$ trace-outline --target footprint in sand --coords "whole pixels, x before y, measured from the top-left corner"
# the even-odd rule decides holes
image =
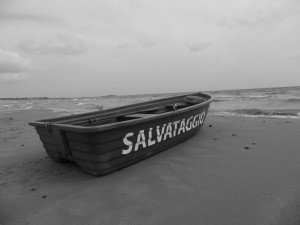
[[[249,150],[250,148],[251,147],[245,146],[244,149]],[[251,145],[256,145],[256,143],[254,142],[252,142]]]

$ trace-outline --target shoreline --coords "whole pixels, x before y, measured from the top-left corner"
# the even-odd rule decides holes
[[[300,155],[299,146],[300,120],[256,117],[227,117],[208,115],[200,132],[190,139],[150,158],[103,177],[93,177],[83,172],[73,163],[60,164],[50,161],[34,129],[28,125],[28,121],[58,116],[58,114],[48,110],[26,110],[1,115],[0,120],[1,134],[0,171],[0,224],[158,224],[202,224],[298,224],[300,220],[299,206],[300,198]]]

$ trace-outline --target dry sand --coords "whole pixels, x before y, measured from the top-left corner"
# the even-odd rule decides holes
[[[209,116],[199,133],[187,141],[150,158],[119,171],[103,177],[94,177],[84,173],[75,165],[71,163],[60,164],[53,162],[47,157],[42,145],[33,127],[27,125],[28,121],[56,116],[52,112],[44,110],[26,110],[0,116],[0,225],[43,224],[126,224],[130,225],[141,224],[184,224],[225,225],[300,224],[300,120],[261,118],[223,117]]]

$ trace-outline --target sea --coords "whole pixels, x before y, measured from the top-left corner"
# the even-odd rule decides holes
[[[251,117],[261,117],[284,118],[300,119],[300,86],[293,87],[279,87],[267,88],[249,89],[227,90],[210,91],[204,92],[213,96],[214,100],[211,104],[209,114],[213,115],[226,116]],[[137,103],[167,97],[179,95],[184,93],[171,93],[166,94],[155,94],[133,95],[111,95],[94,97],[58,98],[41,97],[33,98],[28,97],[20,98],[0,98],[0,116],[9,113],[19,110],[44,109],[48,109],[58,113],[60,115],[68,115],[100,110]]]

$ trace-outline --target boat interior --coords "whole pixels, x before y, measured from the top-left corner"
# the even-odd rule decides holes
[[[68,124],[86,126],[96,126],[114,123],[120,122],[137,119],[142,118],[146,118],[156,116],[156,115],[165,113],[173,111],[184,108],[190,106],[189,104],[185,103],[179,103],[175,104],[172,104],[160,107],[155,107],[150,109],[133,112],[130,113],[125,115],[117,115],[112,117],[106,118],[101,117],[97,118],[89,118],[79,121],[75,121]]]
[[[91,127],[115,123],[132,120],[151,117],[185,108],[193,105],[202,103],[208,100],[208,99],[204,97],[194,96],[187,96],[184,98],[173,98],[169,100],[160,100],[148,103],[141,103],[134,105],[130,106],[126,106],[114,109],[110,109],[106,110],[89,113],[85,113],[81,115],[73,115],[62,118],[58,118],[51,120],[47,120],[43,122],[48,121],[52,123],[61,124],[81,126]]]

